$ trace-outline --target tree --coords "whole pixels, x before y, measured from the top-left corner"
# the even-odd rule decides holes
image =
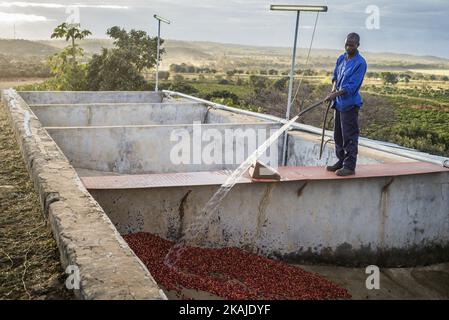
[[[187,73],[194,73],[196,72],[196,68],[193,66],[187,66]]]
[[[150,38],[145,31],[132,29],[129,33],[125,29],[115,26],[107,30],[107,35],[114,39],[113,44],[116,46],[115,51],[121,51],[122,55],[127,57],[136,68],[140,73],[144,68],[151,69],[156,65],[157,53],[157,37]],[[160,57],[165,53],[165,49],[160,49]],[[161,46],[165,41],[161,38],[160,42]]]
[[[169,79],[170,73],[167,71],[159,71],[159,79],[165,81]]]
[[[384,84],[390,84],[394,85],[394,84],[398,83],[398,78],[396,74],[389,72],[383,72],[382,71],[381,76],[383,80]]]
[[[123,90],[127,91],[144,90],[146,86],[146,82],[143,76],[139,72],[137,68],[127,59],[125,55],[118,51],[105,49],[103,48],[101,54],[95,54],[89,63],[87,75],[87,83],[90,90],[97,91],[119,91]]]
[[[76,39],[81,40],[92,34],[89,30],[81,30],[79,25],[69,25],[66,23],[62,23],[55,28],[50,38],[65,38],[66,41],[71,41],[71,51],[73,62],[77,61],[76,60],[77,50],[77,46],[75,42]]]
[[[82,30],[77,26],[71,26],[65,23],[63,23],[54,29],[51,38],[65,38],[66,41],[71,41],[71,45],[64,48],[61,52],[54,55],[49,58],[48,62],[52,75],[53,73],[52,85],[55,90],[68,90],[70,91],[85,90],[86,86],[86,66],[78,61],[77,57],[82,58],[84,55],[84,50],[76,44],[75,40],[81,40],[92,33],[88,30]]]
[[[71,48],[67,47],[59,53],[52,56],[48,59],[48,65],[50,66],[50,70],[53,76],[52,83],[52,90],[77,91],[81,91],[86,89],[86,65],[76,61],[76,55],[83,56],[82,48],[77,48],[75,55],[75,61],[73,58],[73,52]]]
[[[116,26],[107,30],[107,34],[113,39],[114,48],[110,49],[103,48],[101,54],[95,54],[89,63],[87,75],[88,86],[92,90],[144,90],[149,87],[142,75],[143,69],[151,69],[156,65],[157,53],[157,37],[150,38],[145,31],[131,29],[129,32]],[[165,52],[163,48],[160,52],[161,56]]]

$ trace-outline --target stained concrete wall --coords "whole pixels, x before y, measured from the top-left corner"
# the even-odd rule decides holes
[[[61,261],[63,268],[70,266],[78,267],[80,280],[80,288],[75,290],[76,297],[83,299],[166,299],[165,295],[155,282],[145,265],[138,259],[117,231],[102,209],[84,187],[75,171],[57,146],[21,97],[14,90],[2,91],[2,106],[7,112],[18,143],[22,152],[25,163],[40,199],[43,212],[51,228],[59,248]]]
[[[217,109],[209,108],[205,118],[205,123],[243,123],[247,122],[254,123],[260,123],[267,122],[255,117],[238,114],[231,112]]]
[[[244,124],[224,124],[202,125],[198,132],[199,138],[195,141],[194,125],[136,126],[47,128],[49,133],[70,161],[75,168],[131,174],[148,173],[188,172],[230,169],[235,168],[256,148],[256,144],[252,147],[246,143],[247,139],[233,139],[230,144],[223,143],[220,147],[223,155],[232,152],[235,158],[237,154],[241,154],[240,161],[235,160],[226,163],[224,156],[214,163],[206,164],[203,158],[195,161],[193,148],[201,148],[201,156],[206,148],[211,145],[212,141],[221,142],[213,139],[209,141],[201,140],[202,134],[208,130],[225,139],[226,131],[233,133],[239,132],[257,135],[260,129],[263,134],[262,138],[258,139],[258,145],[262,144],[269,135],[280,127],[277,123],[246,123]],[[184,163],[173,161],[172,151],[175,146],[180,146],[181,136],[188,138],[184,154],[191,153]],[[277,148],[282,147],[279,142]],[[173,141],[170,140],[173,134]]]
[[[107,172],[127,174],[185,172],[231,169],[237,168],[236,161],[229,163],[222,162],[209,165],[202,159],[198,162],[194,163],[192,146],[198,144],[190,140],[188,151],[190,155],[190,163],[173,162],[171,158],[171,151],[179,142],[177,134],[183,131],[193,140],[193,125],[159,125],[152,126],[73,127],[58,128],[48,127],[48,131],[71,162],[77,168]],[[288,137],[288,166],[323,166],[337,162],[333,143],[326,144],[322,159],[319,159],[320,139],[316,135],[295,131],[290,131]],[[280,127],[280,125],[273,123],[260,122],[256,123],[236,124],[226,123],[203,125],[202,132],[211,129],[217,129],[220,136],[224,138],[224,132],[229,129],[254,130],[264,129],[268,133],[263,137],[268,139],[269,133]],[[359,151],[358,164],[370,164],[390,162],[410,162],[414,160],[366,148],[360,146]],[[235,143],[232,147],[232,152],[235,156],[237,150],[247,155],[254,149],[239,144],[238,149]],[[281,143],[278,142],[278,163],[271,162],[272,166],[279,165],[282,150]],[[176,115],[166,115],[170,122],[175,122]],[[203,141],[201,145],[202,151],[211,142]],[[222,152],[224,153],[227,148],[223,145]],[[174,141],[169,140],[174,133]],[[219,114],[220,118],[228,115]],[[262,161],[267,162],[266,156]],[[102,117],[100,112],[97,117]],[[237,119],[225,119],[229,121]]]
[[[162,96],[160,93],[145,91],[123,91],[119,92],[109,91],[94,92],[80,91],[72,91],[68,92],[62,91],[44,91],[40,92],[36,91],[22,91],[18,92],[28,105],[41,104],[68,104],[91,103],[158,103],[162,102]]]
[[[191,124],[195,121],[203,122],[206,115],[207,108],[203,104],[193,103],[182,104],[178,103],[161,103],[115,104],[109,103],[103,104],[47,105],[36,105],[32,106],[32,110],[45,127],[71,127],[94,126],[146,125],[159,124],[163,125],[170,124]]]
[[[208,240],[212,246],[236,246],[269,256],[276,256],[297,261],[334,263],[345,265],[360,265],[375,264],[382,266],[414,265],[445,261],[449,260],[449,172],[428,174],[378,178],[323,181],[242,184],[236,185],[222,202],[217,215],[210,218],[198,218],[199,214],[218,186],[203,186],[179,187],[132,190],[91,190],[92,194],[100,204],[122,234],[144,231],[153,233],[176,241],[183,235],[192,241],[200,229],[187,229],[192,222],[201,222],[208,226]]]
[[[175,124],[192,124],[193,122],[210,123],[243,123],[247,122],[256,123],[264,123],[259,119],[253,117],[235,114],[231,112],[209,108],[200,103],[185,102],[185,103],[165,101],[161,103],[110,103],[59,104],[33,105],[31,109],[45,127],[104,126],[133,125],[147,125],[158,124],[162,125]]]
[[[325,143],[321,160],[320,157],[321,137],[308,133],[296,131],[290,131],[288,135],[287,156],[287,166],[321,166],[332,165],[338,160],[335,154],[335,146],[333,141]],[[416,162],[415,160],[371,149],[359,145],[358,152],[357,164],[364,164],[389,163],[398,162]],[[327,137],[324,142],[327,142]]]

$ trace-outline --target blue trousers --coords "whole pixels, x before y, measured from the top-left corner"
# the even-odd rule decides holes
[[[342,112],[335,110],[334,119],[334,138],[336,149],[336,155],[340,163],[343,167],[351,170],[355,170],[356,166],[358,150],[359,129],[358,122],[358,114],[359,108],[355,106],[348,111]]]

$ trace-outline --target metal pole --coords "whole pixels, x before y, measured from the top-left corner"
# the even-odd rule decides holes
[[[160,32],[161,22],[162,21],[158,20],[158,31],[157,48],[157,56],[156,73],[156,79],[155,90],[157,93],[158,89],[159,73],[159,64],[160,46]]]
[[[290,115],[292,100],[292,93],[293,87],[295,66],[296,52],[298,34],[299,24],[300,11],[297,11],[296,23],[294,40],[292,60],[290,75],[289,89],[288,94],[288,101],[286,115],[286,120],[290,120]],[[288,132],[286,131],[284,135],[283,148],[283,152],[282,165],[286,166],[287,156],[287,142]]]

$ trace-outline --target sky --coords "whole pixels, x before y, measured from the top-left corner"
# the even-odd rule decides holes
[[[0,38],[14,38],[14,27],[17,39],[49,39],[52,30],[59,24],[66,21],[79,21],[83,27],[93,31],[92,38],[106,38],[105,30],[110,27],[116,25],[129,29],[133,28],[147,31],[151,35],[157,35],[156,22],[152,15],[157,14],[171,20],[171,25],[162,25],[162,37],[167,39],[209,41],[250,45],[291,47],[293,42],[296,13],[290,12],[269,11],[269,4],[303,4],[328,5],[328,12],[319,14],[313,48],[343,49],[345,36],[350,32],[358,32],[361,37],[361,51],[406,53],[417,55],[429,55],[449,58],[449,0],[357,0],[307,0],[301,1],[279,0],[140,0],[120,1],[116,0],[44,1],[0,1]],[[309,47],[316,13],[304,13],[300,16],[299,47]]]

